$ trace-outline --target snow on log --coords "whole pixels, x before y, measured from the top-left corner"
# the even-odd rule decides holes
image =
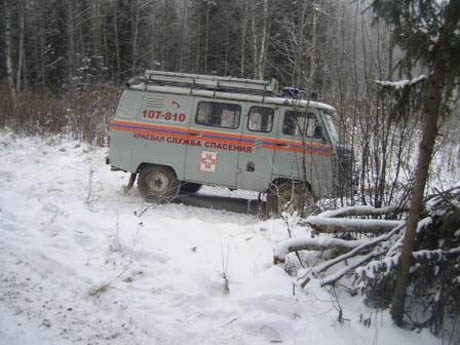
[[[324,271],[333,266],[354,256],[359,253],[367,250],[375,246],[379,243],[383,241],[387,240],[394,235],[400,232],[404,227],[404,225],[400,225],[392,230],[392,231],[386,234],[382,235],[354,248],[350,251],[335,258],[327,261],[323,263],[315,268],[313,274],[317,274]]]
[[[348,273],[348,272],[352,272],[355,269],[371,259],[382,254],[384,252],[382,251],[376,251],[378,252],[373,252],[361,258],[355,262],[351,265],[344,268],[335,273],[320,281],[320,286],[331,285],[332,285],[338,280]]]
[[[275,249],[274,254],[274,264],[281,263],[285,261],[285,257],[288,253],[297,251],[302,250],[323,250],[333,248],[337,248],[352,249],[356,247],[360,246],[366,243],[366,240],[345,240],[334,238],[316,238],[312,239],[290,239],[279,243]]]
[[[345,207],[335,210],[331,210],[323,212],[317,215],[317,217],[334,218],[341,218],[354,216],[358,216],[383,215],[393,213],[399,213],[405,211],[405,209],[401,209],[401,207],[392,205],[394,206],[389,206],[381,208],[375,208],[371,206],[357,206]]]
[[[316,231],[322,233],[347,233],[351,232],[366,233],[372,233],[387,232],[403,224],[403,221],[372,219],[344,219],[326,218],[322,216],[311,216],[305,221]]]

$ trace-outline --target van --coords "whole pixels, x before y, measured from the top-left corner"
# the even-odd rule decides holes
[[[341,146],[336,111],[331,105],[299,98],[297,93],[288,88],[284,94],[279,93],[277,80],[267,81],[215,76],[155,71],[146,71],[143,76],[130,80],[121,96],[111,128],[109,157],[107,161],[113,169],[132,173],[128,187],[131,188],[137,175],[139,192],[146,201],[170,201],[180,193],[195,193],[203,185],[223,186],[233,189],[241,189],[279,195],[287,195],[286,201],[299,191],[313,199],[339,195],[344,191],[343,187],[350,178],[349,170],[351,153]]]

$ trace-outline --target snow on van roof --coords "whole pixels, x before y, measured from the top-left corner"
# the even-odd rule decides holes
[[[228,92],[212,90],[196,89],[188,87],[170,86],[164,86],[148,84],[143,82],[129,86],[130,89],[139,90],[144,90],[154,92],[172,94],[196,96],[241,101],[249,101],[259,103],[282,105],[290,106],[307,107],[326,110],[335,112],[335,108],[325,103],[302,99],[297,99],[281,97],[271,96],[256,95],[244,93]]]

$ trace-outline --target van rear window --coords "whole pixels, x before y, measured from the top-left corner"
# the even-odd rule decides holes
[[[196,123],[199,124],[218,127],[233,128],[233,129],[238,128],[241,111],[241,107],[236,104],[232,104],[212,102],[200,102],[198,106],[196,118]]]

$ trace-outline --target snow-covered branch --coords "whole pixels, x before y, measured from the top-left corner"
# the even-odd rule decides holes
[[[380,208],[376,208],[371,206],[366,205],[364,206],[359,206],[345,207],[335,210],[329,210],[321,213],[317,215],[317,217],[334,218],[340,218],[358,216],[375,216],[389,214],[400,213],[406,210],[401,208],[397,206],[389,206]]]
[[[317,216],[312,216],[307,219],[307,223],[316,231],[322,233],[348,233],[352,232],[365,233],[373,233],[388,232],[404,223],[402,221],[371,219],[340,219],[328,218]]]
[[[323,250],[333,248],[350,249],[354,248],[369,242],[365,240],[345,240],[334,238],[315,238],[311,239],[290,239],[279,243],[274,252],[274,264],[285,262],[285,257],[288,253],[297,251],[302,250]]]
[[[408,86],[413,86],[419,83],[424,81],[427,77],[423,74],[411,80],[390,81],[382,81],[376,80],[376,83],[384,87],[387,87],[397,89],[402,89]]]

